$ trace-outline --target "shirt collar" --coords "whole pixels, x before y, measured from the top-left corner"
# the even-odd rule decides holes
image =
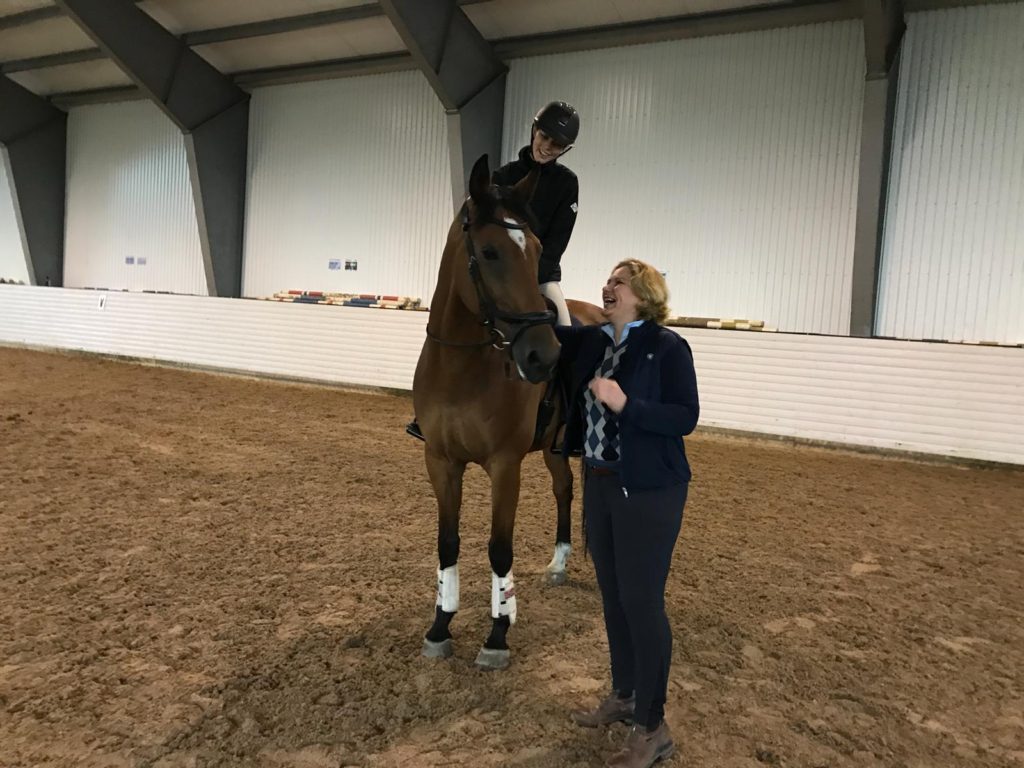
[[[641,319],[629,323],[624,326],[622,338],[618,345],[624,344],[628,338],[631,329],[635,328],[643,324],[645,321]],[[615,342],[614,332],[614,327],[611,323],[607,323],[601,326],[601,329],[607,334],[614,344]]]

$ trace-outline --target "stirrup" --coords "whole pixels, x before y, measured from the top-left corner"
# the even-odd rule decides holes
[[[426,441],[422,433],[416,420],[413,420],[406,425],[405,429],[406,433],[422,441]]]

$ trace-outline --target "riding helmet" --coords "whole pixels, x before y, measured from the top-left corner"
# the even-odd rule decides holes
[[[567,148],[575,143],[579,132],[580,122],[578,113],[574,107],[562,101],[553,101],[548,104],[538,111],[533,120],[533,126],[542,131],[556,142]]]

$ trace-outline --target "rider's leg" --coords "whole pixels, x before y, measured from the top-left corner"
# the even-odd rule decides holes
[[[543,295],[554,303],[557,311],[557,324],[566,326],[571,325],[571,319],[564,296],[561,290],[559,282],[553,281],[540,284],[540,290]]]

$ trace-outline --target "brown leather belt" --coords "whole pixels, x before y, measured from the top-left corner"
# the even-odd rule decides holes
[[[608,476],[616,476],[619,474],[617,470],[611,468],[589,465],[587,465],[587,472],[592,475],[601,477]]]

